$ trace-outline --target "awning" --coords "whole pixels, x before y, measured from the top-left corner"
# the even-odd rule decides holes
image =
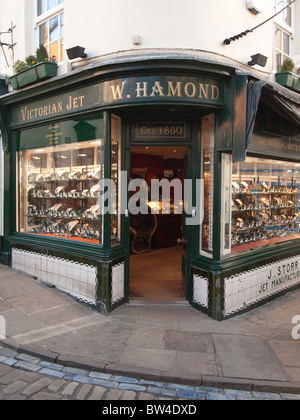
[[[249,80],[247,87],[247,99],[246,122],[246,148],[247,148],[251,140],[253,133],[255,122],[257,112],[259,103],[261,96],[261,92],[263,85],[267,82],[263,81],[259,81]]]
[[[294,124],[300,126],[300,94],[289,90],[277,84],[261,80],[257,81],[252,79],[248,81],[247,92],[246,130],[246,148],[248,147],[252,137],[258,106],[260,101],[266,104],[276,112],[280,117],[284,118]]]

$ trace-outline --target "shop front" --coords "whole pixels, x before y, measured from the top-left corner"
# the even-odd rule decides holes
[[[280,115],[263,93],[255,113],[255,126],[249,142],[246,138],[248,113],[247,102],[248,76],[237,72],[233,66],[217,63],[155,57],[125,62],[115,61],[97,65],[0,97],[4,161],[4,223],[1,262],[31,275],[106,313],[127,302],[190,304],[215,319],[221,320],[263,303],[300,284],[300,154],[299,99],[294,95],[285,100],[293,104],[292,116]],[[269,85],[263,91],[270,93]]]

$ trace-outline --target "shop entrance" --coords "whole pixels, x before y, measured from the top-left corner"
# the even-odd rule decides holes
[[[186,298],[186,289],[184,267],[183,244],[185,240],[183,201],[179,203],[177,197],[174,197],[174,189],[170,187],[170,198],[169,203],[165,202],[161,188],[158,202],[151,200],[151,180],[181,181],[183,198],[183,184],[185,171],[187,176],[187,166],[189,150],[187,146],[150,146],[131,146],[131,158],[130,179],[143,179],[147,183],[148,193],[148,215],[130,215],[130,254],[129,263],[130,267],[129,298],[131,302],[170,303],[184,303]],[[165,207],[170,204],[170,211],[165,215]],[[156,208],[158,213],[152,214],[151,209]],[[178,205],[182,207],[179,215]]]

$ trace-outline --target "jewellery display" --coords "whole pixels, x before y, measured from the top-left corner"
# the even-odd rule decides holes
[[[47,148],[40,150],[23,152],[26,158],[20,160],[20,196],[22,200],[19,219],[20,231],[37,234],[61,237],[76,240],[82,240],[95,243],[99,243],[102,233],[102,221],[98,200],[101,195],[99,182],[104,165],[99,160],[100,153],[97,146],[87,146],[85,142],[64,146],[64,154],[70,151],[68,162],[69,166],[63,167],[54,167],[65,162],[55,161],[55,152]],[[82,151],[78,155],[78,148]]]
[[[231,242],[232,248],[237,247],[243,244],[251,243],[263,240],[271,243],[274,238],[280,238],[289,237],[296,234],[298,235],[300,231],[300,185],[296,186],[268,185],[268,182],[254,183],[250,180],[242,181],[233,180],[232,185],[232,199],[231,203],[232,219]]]

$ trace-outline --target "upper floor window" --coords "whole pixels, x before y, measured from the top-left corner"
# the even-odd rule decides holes
[[[277,13],[283,11],[275,17],[274,34],[274,63],[273,67],[276,72],[280,71],[280,69],[285,59],[291,58],[292,54],[293,24],[294,26],[293,17],[293,4],[291,4],[292,0],[275,0],[275,12]]]
[[[63,50],[64,28],[64,21],[63,0],[37,0],[37,21],[39,44],[43,44],[46,48],[48,52],[49,58],[52,61],[61,62],[63,59]]]
[[[38,16],[39,16],[45,13],[59,5],[63,3],[63,0],[38,0]]]
[[[276,13],[281,11],[282,10],[286,7],[287,7],[283,12],[278,14],[276,18],[276,22],[287,26],[291,28],[292,28],[293,24],[293,6],[291,3],[292,0],[275,0],[275,9]]]
[[[275,25],[274,32],[275,30],[274,39],[274,71],[279,72],[282,65],[285,59],[287,59],[291,58],[291,35],[290,33],[285,31],[281,28]]]

